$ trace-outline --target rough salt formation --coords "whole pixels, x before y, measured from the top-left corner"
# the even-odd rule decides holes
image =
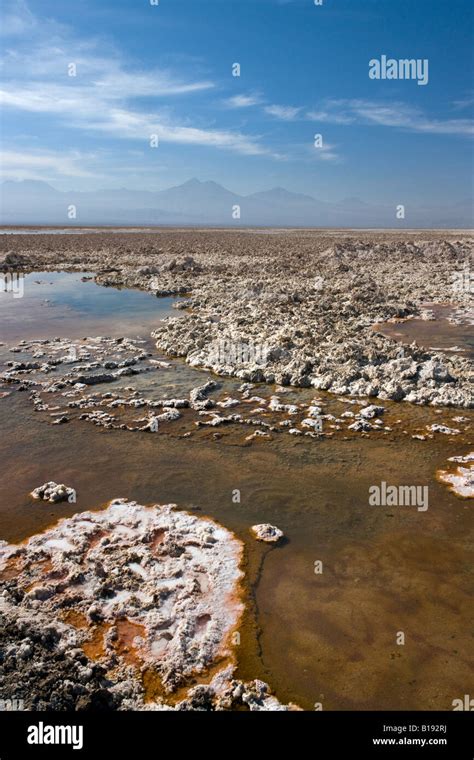
[[[438,424],[433,424],[426,427],[430,432],[435,432],[447,435],[458,435],[461,431],[444,425]]]
[[[293,389],[289,386],[258,386],[247,382],[236,388],[234,381],[203,380],[200,370],[188,371],[195,379],[190,378],[188,389],[181,388],[179,398],[159,397],[161,382],[168,392],[170,383],[177,377],[179,362],[164,362],[145,346],[146,341],[121,337],[98,336],[74,340],[63,338],[23,340],[7,349],[16,356],[6,361],[0,381],[17,391],[27,391],[36,412],[40,412],[50,424],[57,426],[80,420],[106,429],[189,438],[194,435],[211,435],[216,440],[229,435],[235,436],[246,446],[266,445],[282,434],[320,441],[334,437],[344,438],[356,435],[362,437],[403,436],[408,433],[398,416],[395,404],[376,405],[367,400],[322,393],[314,396],[311,389]],[[430,426],[410,425],[412,438],[425,441],[440,434],[464,435],[469,432],[470,416],[454,414]],[[456,422],[456,429],[444,423]],[[433,416],[441,414],[441,410],[433,410]],[[226,427],[225,434],[215,429]]]
[[[453,472],[444,470],[438,471],[437,476],[440,481],[450,486],[450,490],[458,496],[465,498],[474,498],[474,451],[465,456],[454,456],[449,458],[449,461],[461,464],[467,464],[467,467],[459,466]]]
[[[328,394],[313,395],[311,389],[293,389],[289,386],[259,386],[257,396],[255,383],[243,383],[236,390],[234,381],[203,380],[200,370],[190,371],[196,376],[179,398],[157,398],[161,382],[166,388],[179,365],[154,358],[154,353],[144,348],[144,341],[120,337],[114,338],[99,336],[73,340],[62,338],[22,341],[7,350],[17,358],[7,360],[5,370],[0,376],[0,381],[18,391],[27,391],[36,412],[41,412],[52,426],[62,425],[79,420],[107,429],[188,437],[199,431],[203,434],[216,428],[225,427],[240,435],[243,445],[265,445],[279,435],[303,436],[318,441],[336,436],[357,435],[363,437],[406,434],[394,404],[384,406],[372,404],[366,399],[354,399]],[[418,440],[426,440],[439,434],[460,435],[469,431],[470,417],[455,414],[448,419],[456,424],[456,429],[439,422],[410,431]],[[284,394],[293,395],[293,402],[288,404]],[[233,386],[231,396],[227,387],[231,382]],[[221,432],[214,432],[213,437],[221,437]],[[246,433],[246,427],[253,428],[253,432]],[[433,417],[441,411],[433,410]]]
[[[474,462],[474,452],[472,452],[464,456],[454,456],[449,458],[449,461],[461,463]]]
[[[74,500],[75,502],[76,493],[74,489],[63,484],[58,484],[53,481],[49,481],[41,486],[36,488],[31,492],[31,496],[35,499],[42,500],[54,503],[67,500],[67,501]]]
[[[213,521],[176,510],[173,505],[147,507],[117,499],[104,511],[82,513],[60,521],[57,526],[18,545],[0,544],[0,633],[4,642],[0,678],[0,697],[14,693],[20,681],[27,709],[231,709],[237,706],[249,709],[278,709],[267,686],[256,681],[245,685],[233,679],[233,636],[243,610],[240,595],[242,545],[233,535]],[[208,685],[198,683],[215,667],[220,667]]]
[[[24,270],[30,267],[31,263],[25,255],[11,251],[6,252],[0,252],[0,271],[6,272],[20,269]]]
[[[177,409],[189,406],[189,399],[167,399],[157,400],[145,399],[131,386],[119,393],[102,390],[104,385],[112,384],[148,373],[155,373],[164,369],[162,362],[151,360],[151,354],[143,349],[144,341],[124,337],[114,338],[98,336],[78,340],[59,338],[23,341],[9,349],[11,353],[22,354],[19,361],[10,360],[6,362],[7,369],[0,376],[0,381],[21,390],[30,390],[35,411],[49,412],[51,424],[60,425],[68,422],[75,417],[103,427],[146,431],[158,429],[159,422],[171,422],[181,417]],[[146,408],[148,416],[137,420],[132,413],[139,408]],[[113,410],[125,412],[124,418],[117,417]],[[162,413],[157,415],[153,412],[159,408]],[[97,386],[101,386],[101,390],[94,390]],[[106,411],[97,407],[106,407]]]
[[[251,529],[255,536],[257,540],[268,543],[275,543],[279,542],[284,535],[282,531],[277,527],[267,523],[254,525]]]
[[[262,381],[328,390],[334,393],[442,406],[473,407],[472,363],[468,358],[415,345],[406,346],[400,356],[400,344],[373,330],[374,325],[388,320],[421,316],[427,302],[452,304],[466,310],[472,295],[453,288],[457,271],[473,267],[473,237],[455,232],[343,232],[295,231],[264,234],[258,232],[171,230],[154,235],[101,234],[74,236],[7,236],[8,256],[20,256],[38,269],[96,270],[99,284],[124,285],[151,290],[158,295],[191,294],[178,308],[189,308],[186,317],[170,319],[154,332],[159,347],[172,356],[183,356],[192,365],[251,381]],[[239,362],[239,345],[246,359]]]
[[[276,697],[272,695],[268,685],[259,679],[246,683],[231,678],[229,669],[221,672],[207,685],[198,686],[189,691],[187,698],[176,706],[175,710],[239,710],[246,709],[252,711],[293,711],[301,709],[294,704],[282,705]]]

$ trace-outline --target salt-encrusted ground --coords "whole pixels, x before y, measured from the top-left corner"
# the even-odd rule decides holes
[[[473,268],[473,238],[456,232],[350,233],[320,231],[296,231],[265,234],[231,231],[192,231],[174,230],[152,235],[101,234],[73,236],[11,236],[1,242],[5,251],[3,269],[84,269],[97,271],[97,281],[103,284],[123,284],[150,290],[160,295],[188,293],[186,318],[170,319],[154,332],[158,347],[171,355],[183,356],[193,365],[252,381],[258,380],[326,390],[339,394],[350,394],[427,404],[473,407],[472,361],[465,357],[407,345],[401,355],[397,343],[374,330],[373,325],[393,318],[408,318],[423,315],[425,302],[450,303],[459,308],[455,319],[468,322],[472,294],[466,286]],[[235,347],[244,345],[259,359],[255,363],[235,361]]]
[[[456,456],[448,458],[450,462],[454,462],[458,464],[454,471],[444,470],[440,470],[437,474],[440,481],[450,486],[450,490],[458,496],[464,498],[474,498],[474,451],[464,456]],[[467,466],[462,466],[464,464]]]
[[[230,396],[226,384],[212,379],[204,381],[198,370],[194,371],[196,384],[182,389],[179,398],[157,398],[157,386],[166,379],[167,371],[176,369],[176,359],[172,363],[155,358],[140,339],[95,336],[78,340],[63,338],[24,340],[4,350],[10,357],[0,375],[0,382],[18,391],[27,391],[36,412],[42,413],[54,426],[79,421],[103,428],[190,437],[201,431],[215,431],[223,427],[231,430],[248,445],[272,440],[279,436],[302,436],[318,440],[351,436],[379,437],[407,435],[396,403],[373,404],[369,398],[354,398],[298,389],[298,398],[289,403],[284,397],[292,388],[279,386],[273,389],[251,383],[235,384]],[[469,432],[471,418],[447,408],[435,410],[440,420],[430,425],[410,425],[414,439],[426,440],[442,435],[452,438]]]
[[[0,602],[3,648],[0,694],[12,694],[20,687],[26,709],[230,709],[238,705],[253,709],[283,709],[262,682],[243,684],[233,679],[233,645],[243,608],[240,588],[242,543],[214,521],[177,510],[174,505],[146,507],[119,499],[102,511],[78,513],[20,545],[3,544],[0,548],[0,574],[3,590]]]

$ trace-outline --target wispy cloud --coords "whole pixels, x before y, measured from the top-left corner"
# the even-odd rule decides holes
[[[10,12],[9,29],[14,32],[28,29],[28,34],[12,47],[6,47],[1,66],[3,87],[0,91],[0,103],[6,108],[29,112],[55,115],[60,124],[75,129],[103,132],[119,138],[148,141],[151,134],[157,134],[163,142],[204,146],[228,150],[247,155],[273,155],[261,143],[258,137],[227,129],[217,129],[204,123],[193,123],[174,114],[169,98],[177,98],[212,89],[215,84],[207,79],[189,81],[168,70],[132,70],[115,49],[96,40],[85,41],[74,38],[70,31],[47,21],[42,24],[29,12],[25,2],[8,3],[17,13]],[[157,106],[143,108],[140,98],[156,99]],[[68,76],[69,65],[74,63],[76,76]],[[166,97],[166,106],[161,102]]]
[[[338,124],[358,124],[382,126],[401,129],[423,133],[469,136],[474,135],[474,123],[467,119],[435,119],[428,116],[419,109],[402,102],[380,103],[373,101],[356,99],[348,100],[334,99],[325,102],[323,106],[317,110],[308,112],[307,116],[311,121]]]
[[[46,89],[39,83],[22,90],[0,90],[0,103],[20,110],[41,113],[56,114],[64,125],[89,131],[103,132],[121,139],[141,140],[147,143],[151,136],[156,134],[160,141],[174,143],[205,146],[231,150],[247,155],[266,155],[271,153],[254,138],[236,131],[202,128],[177,122],[166,109],[144,112],[128,108],[120,105],[120,100],[105,93],[101,95],[87,87],[69,87],[62,85],[51,85]]]
[[[229,98],[223,101],[226,106],[230,108],[245,108],[255,106],[260,104],[261,100],[260,96],[253,94],[240,94]]]
[[[0,163],[3,179],[43,179],[47,176],[52,177],[88,177],[97,176],[84,168],[84,162],[91,157],[78,151],[67,153],[59,153],[41,150],[33,151],[15,151],[5,150],[0,153]]]
[[[2,15],[2,23],[0,27],[0,34],[4,37],[10,37],[21,36],[27,33],[31,33],[37,25],[37,21],[34,15],[32,14],[24,0],[5,0]]]
[[[316,148],[314,149],[316,157],[323,161],[339,162],[341,159],[340,155],[336,151],[336,146],[328,143],[324,143],[320,148]]]
[[[312,121],[325,123],[340,124],[345,125],[352,124],[356,121],[353,115],[346,112],[338,111],[334,103],[328,102],[324,109],[316,110],[312,110],[307,113],[307,118]]]
[[[455,101],[453,104],[455,108],[460,109],[470,108],[470,107],[474,106],[474,92],[465,97]]]
[[[302,158],[306,161],[309,154],[315,160],[319,161],[339,163],[342,161],[341,155],[338,153],[336,145],[323,140],[320,145],[319,140],[317,145],[307,145],[301,146],[303,149]]]
[[[297,118],[302,109],[300,107],[296,107],[279,105],[269,105],[265,106],[263,110],[269,115],[281,120],[287,121],[291,121]]]

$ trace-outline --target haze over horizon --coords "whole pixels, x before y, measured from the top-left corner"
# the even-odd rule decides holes
[[[357,198],[345,198],[332,204],[305,194],[292,193],[280,186],[247,195],[239,195],[211,180],[204,181],[193,178],[184,183],[160,191],[132,190],[126,188],[102,189],[95,191],[60,191],[41,180],[7,181],[0,185],[1,209],[0,225],[64,225],[71,226],[94,225],[139,225],[232,226],[390,228],[469,228],[472,221],[471,204],[469,200],[444,207],[419,206],[394,224],[393,206],[389,204],[367,204]],[[74,213],[72,219],[67,213],[73,207]],[[239,216],[235,219],[234,210],[238,208]]]

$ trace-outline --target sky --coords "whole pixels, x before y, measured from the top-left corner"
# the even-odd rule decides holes
[[[59,190],[117,188],[160,190],[192,179],[213,180],[238,193],[247,194],[278,186],[330,202],[355,197],[367,202],[451,205],[472,197],[474,93],[472,39],[473,0],[326,0],[319,6],[312,0],[158,0],[87,0],[63,2],[56,0],[3,0],[1,38],[1,154],[3,179],[33,179],[46,181]],[[428,84],[419,84],[417,79],[370,79],[369,62],[384,55],[389,59],[428,60]],[[157,134],[158,147],[149,144]]]

